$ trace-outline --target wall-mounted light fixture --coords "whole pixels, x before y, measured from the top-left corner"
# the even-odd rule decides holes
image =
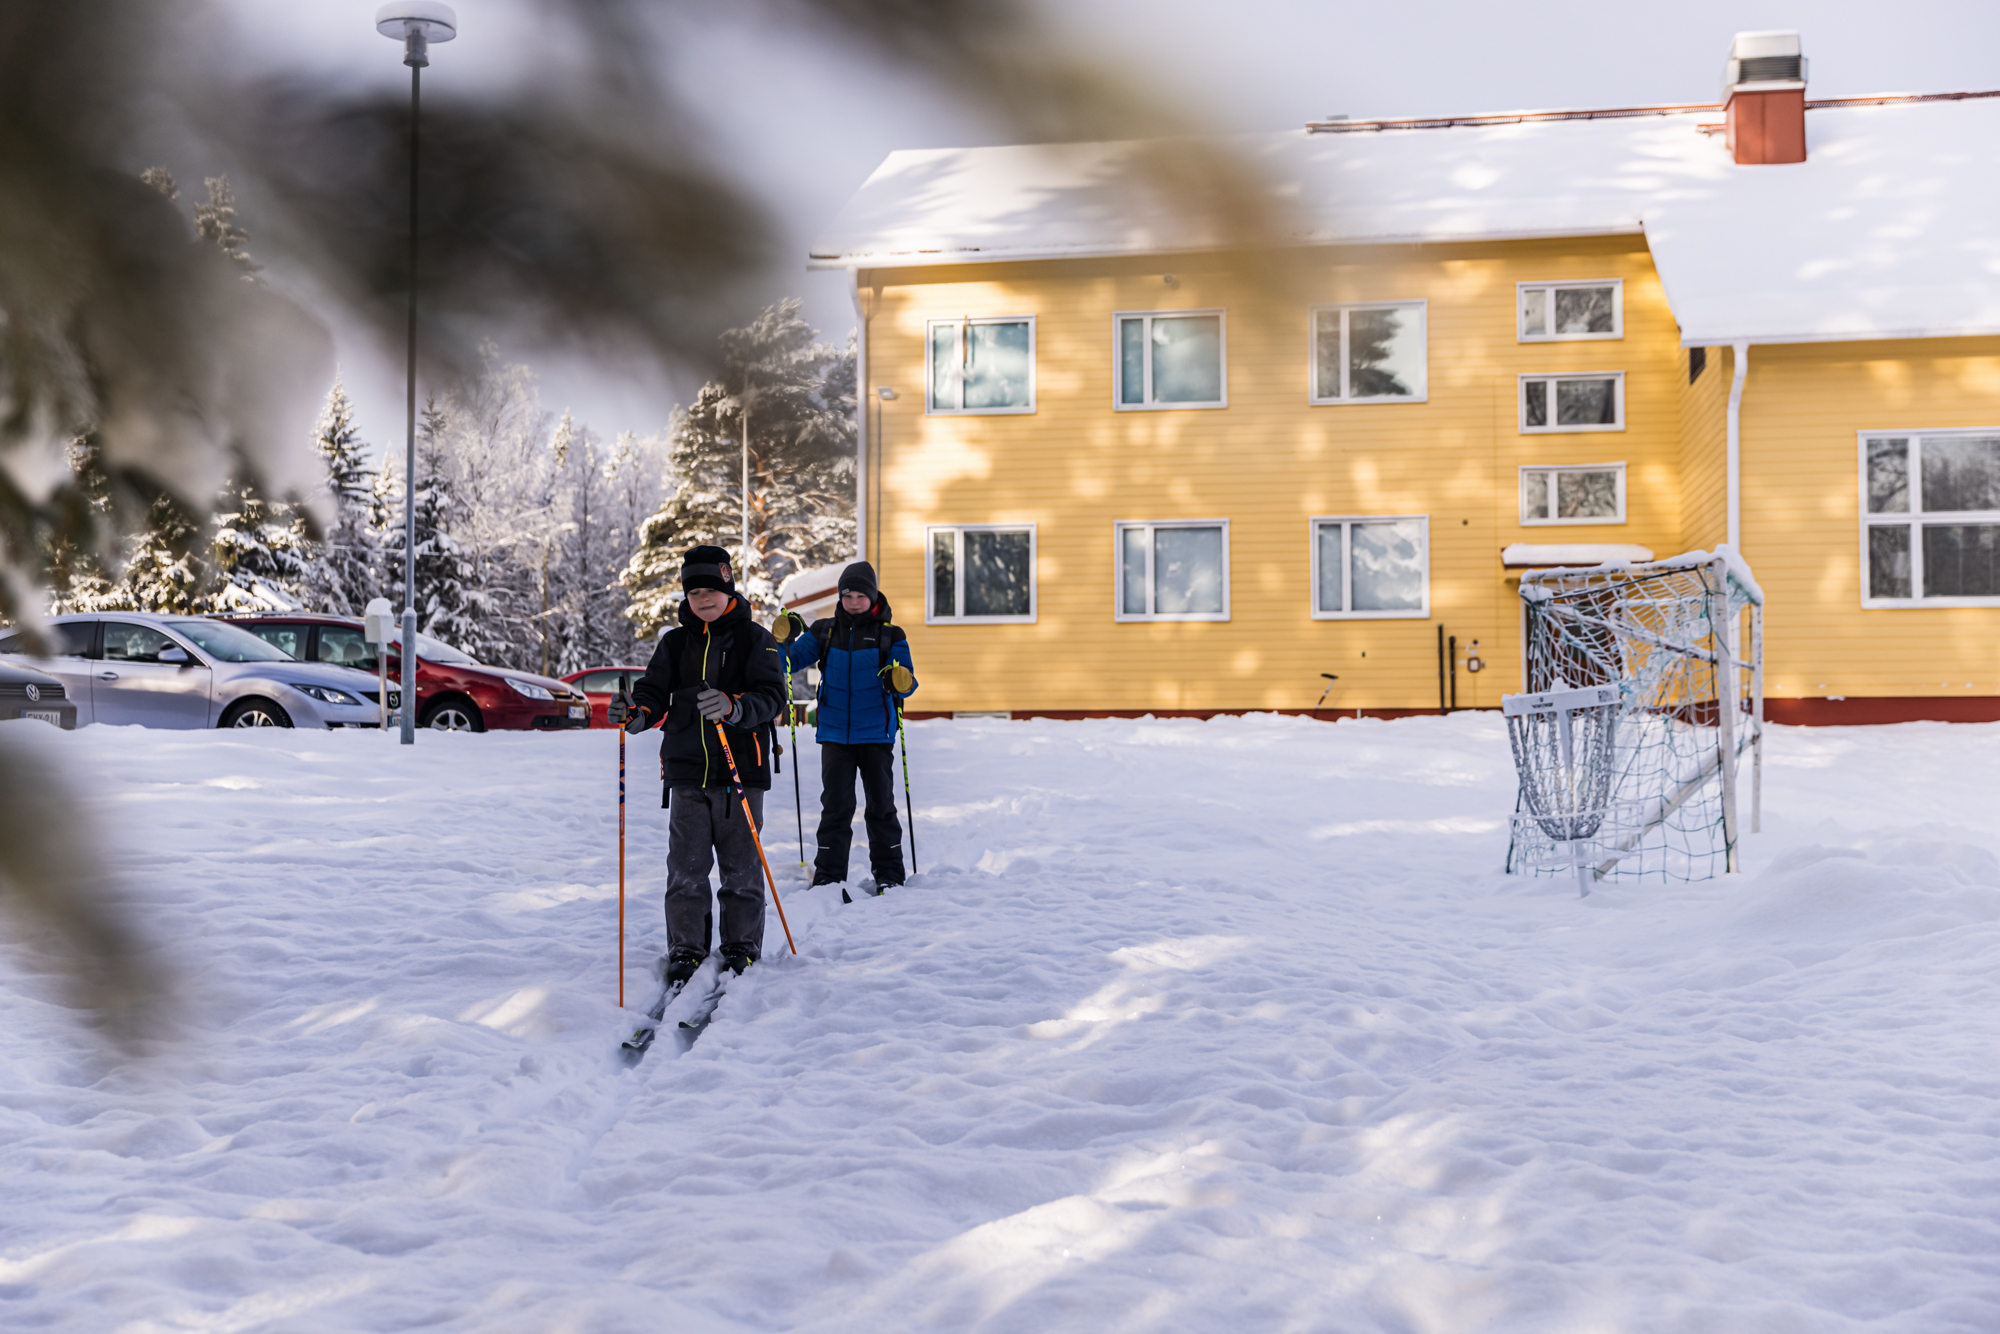
[[[1178,278],[1172,273],[1163,274],[1163,281],[1166,287],[1170,289],[1177,289],[1180,285]]]

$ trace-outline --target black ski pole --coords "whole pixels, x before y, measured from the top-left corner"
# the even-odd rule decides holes
[[[797,744],[796,713],[793,696],[792,673],[787,659],[786,668],[787,714],[792,743],[795,789],[795,813],[798,835],[799,863],[802,868],[806,865],[803,842],[802,817],[802,795]]]
[[[910,873],[913,878],[917,872],[917,862],[914,823],[914,808],[910,785],[906,735],[904,728],[901,700],[896,700],[896,711],[898,739],[901,746],[902,765],[905,784],[905,806],[909,833],[911,858]]]

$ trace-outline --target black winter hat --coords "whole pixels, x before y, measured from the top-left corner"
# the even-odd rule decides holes
[[[872,565],[866,561],[857,561],[845,567],[839,579],[838,591],[843,594],[851,590],[864,592],[873,600],[878,594],[877,576]]]
[[[699,545],[689,549],[684,556],[680,575],[683,592],[704,588],[730,593],[735,591],[729,567],[729,554],[724,548],[711,545]]]

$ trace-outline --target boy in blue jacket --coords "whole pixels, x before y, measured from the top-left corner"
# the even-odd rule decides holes
[[[783,612],[772,628],[792,673],[816,665],[821,673],[817,704],[817,735],[822,757],[822,814],[818,829],[813,886],[844,882],[848,875],[857,773],[863,786],[870,863],[877,892],[905,881],[901,830],[894,793],[893,758],[902,701],[917,689],[912,657],[904,632],[890,623],[891,608],[879,592],[873,567],[866,561],[849,564],[840,576],[837,614],[808,626],[796,613]]]

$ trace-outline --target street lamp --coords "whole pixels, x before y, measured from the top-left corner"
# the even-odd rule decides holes
[[[410,196],[408,274],[409,292],[407,359],[405,602],[402,618],[401,666],[403,675],[401,741],[405,746],[414,742],[417,699],[417,617],[414,600],[414,531],[418,206],[418,154],[421,69],[428,65],[428,45],[452,40],[456,34],[456,15],[449,6],[430,0],[394,0],[377,10],[377,32],[404,42],[404,62],[411,70],[411,94],[409,174]]]

